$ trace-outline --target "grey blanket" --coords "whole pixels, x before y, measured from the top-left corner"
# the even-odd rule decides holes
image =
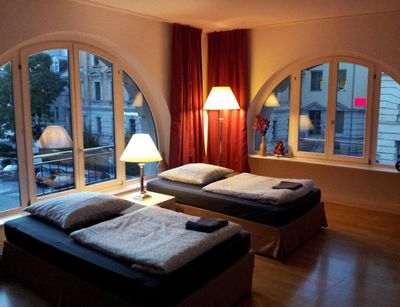
[[[241,174],[222,180],[217,181],[202,188],[207,191],[242,198],[254,200],[262,202],[267,202],[274,205],[282,205],[296,200],[306,195],[313,189],[314,185],[313,180],[307,179],[286,179],[262,176],[246,173],[241,173]],[[282,181],[287,181],[300,183],[304,186],[296,190],[282,189],[273,189],[273,187],[277,185]]]
[[[197,221],[198,217],[192,216],[153,206],[144,208],[126,215],[86,228],[71,233],[71,237],[81,243],[116,258],[132,263],[133,268],[159,274],[169,273],[179,268],[240,231],[241,226],[231,222],[226,226],[211,233],[205,233],[196,231],[186,230],[185,225],[188,220]]]

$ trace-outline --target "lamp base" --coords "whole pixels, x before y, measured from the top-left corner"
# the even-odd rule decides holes
[[[152,195],[145,193],[147,192],[141,193],[143,192],[138,192],[140,193],[137,193],[133,195],[132,196],[133,199],[138,200],[144,200],[152,197],[150,196]]]

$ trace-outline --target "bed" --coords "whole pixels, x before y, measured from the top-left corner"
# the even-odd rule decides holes
[[[195,215],[223,218],[239,223],[251,233],[251,247],[258,254],[282,260],[289,256],[294,250],[315,234],[323,227],[327,227],[327,222],[324,210],[324,205],[321,201],[321,190],[313,187],[308,194],[292,202],[278,206],[267,203],[261,203],[257,201],[208,192],[203,190],[204,185],[179,182],[162,178],[157,178],[147,183],[147,190],[176,196],[176,204],[172,205],[170,209]]]
[[[25,216],[5,223],[6,240],[4,245],[3,256],[4,267],[6,271],[53,304],[61,306],[203,306],[229,306],[251,290],[251,285],[254,256],[249,250],[250,244],[250,234],[243,230],[172,273],[161,275],[133,269],[130,264],[99,252],[78,243],[69,236],[70,231],[61,229],[53,224],[33,216]]]

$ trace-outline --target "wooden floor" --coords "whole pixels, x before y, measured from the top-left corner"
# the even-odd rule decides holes
[[[330,204],[325,204],[329,227],[318,234],[292,254],[289,259],[282,263],[268,258],[256,256],[252,293],[238,302],[237,307],[260,306],[378,306],[386,307],[393,306],[400,306],[400,216],[374,212],[349,207]],[[47,306],[49,305],[31,292],[14,281],[3,278],[0,282],[0,306]]]

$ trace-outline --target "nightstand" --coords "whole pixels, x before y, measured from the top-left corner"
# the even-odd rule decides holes
[[[133,203],[145,206],[150,206],[157,205],[164,208],[173,208],[175,204],[175,197],[170,195],[163,194],[149,191],[145,192],[151,196],[152,197],[141,200],[135,199],[131,196],[137,193],[131,193],[121,196],[120,197]]]

